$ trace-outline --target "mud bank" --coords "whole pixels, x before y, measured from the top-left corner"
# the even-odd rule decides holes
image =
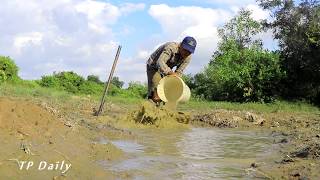
[[[167,129],[171,129],[190,128],[189,123],[191,119],[191,114],[184,112],[173,111],[164,107],[164,106],[160,107],[156,107],[155,104],[149,101],[144,101],[146,102],[141,103],[138,107],[121,116],[113,120],[105,121],[113,126],[120,128],[146,128]]]
[[[191,123],[198,126],[209,126],[221,128],[239,128],[249,130],[255,129],[270,130],[275,139],[273,143],[281,145],[281,150],[282,158],[276,161],[272,164],[260,165],[264,163],[257,162],[253,162],[250,168],[253,172],[262,174],[268,179],[320,179],[319,168],[320,170],[320,114],[307,114],[281,113],[261,113],[259,114],[251,112],[220,110],[216,110],[208,113],[198,114],[192,117]]]
[[[93,141],[95,137],[99,137],[102,135],[97,131],[93,131],[77,122],[67,121],[58,111],[44,103],[36,104],[29,100],[21,100],[5,98],[0,98],[0,179],[9,179],[13,177],[23,179],[90,179],[94,177],[97,179],[113,179],[118,177],[111,172],[104,169],[94,162],[98,160],[115,161],[124,157],[123,152],[112,144],[97,144]],[[113,131],[114,135],[119,136],[119,132]],[[69,166],[67,170],[66,165]]]

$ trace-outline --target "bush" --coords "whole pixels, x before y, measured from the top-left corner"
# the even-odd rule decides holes
[[[43,87],[48,87],[55,88],[59,89],[60,87],[60,83],[58,78],[54,76],[50,76],[51,75],[47,76],[42,76],[41,80],[37,82],[40,84],[38,85],[41,85]]]
[[[147,89],[146,85],[144,85],[139,82],[130,82],[128,87],[127,90],[130,96],[134,97],[145,98],[147,95]]]
[[[12,59],[9,57],[0,56],[0,83],[6,81],[15,81],[21,78],[18,77],[18,68]]]
[[[77,74],[71,71],[69,72],[60,72],[60,73],[47,76],[42,76],[41,80],[39,82],[40,85],[44,87],[48,87],[60,89],[65,90],[72,93],[79,93],[80,91],[80,86],[85,82],[84,78]]]
[[[95,83],[99,84],[103,84],[103,83],[99,78],[98,76],[94,75],[88,75],[87,77],[87,81],[95,82]]]
[[[84,78],[77,74],[71,71],[69,72],[61,72],[57,74],[54,75],[55,77],[59,79],[60,86],[65,90],[72,93],[76,93],[79,92],[80,88],[80,87],[84,82],[85,81]]]
[[[285,74],[280,67],[279,55],[276,53],[267,51],[255,46],[249,48],[245,48],[241,50],[234,48],[236,46],[231,46],[223,55],[219,55],[212,60],[204,72],[205,83],[209,84],[207,88],[203,88],[206,98],[212,99],[238,101],[242,102],[245,101],[258,101],[271,102],[279,93],[279,83],[283,78]],[[211,92],[206,91],[211,89]]]
[[[122,88],[124,84],[124,82],[122,81],[120,81],[119,77],[116,77],[116,76],[112,78],[111,83],[115,86],[119,88]]]
[[[86,81],[80,85],[79,89],[80,93],[94,95],[99,95],[103,93],[103,88],[105,87],[101,84],[95,83],[97,82],[90,81]]]

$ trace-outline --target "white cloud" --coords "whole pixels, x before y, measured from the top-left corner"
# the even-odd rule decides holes
[[[122,13],[126,14],[131,13],[136,11],[140,11],[145,9],[145,4],[143,3],[133,4],[135,3],[125,3],[121,5],[120,10]]]
[[[76,5],[75,8],[78,12],[84,13],[87,16],[88,20],[88,26],[94,31],[100,33],[106,33],[107,30],[105,25],[114,24],[117,20],[120,17],[121,13],[119,8],[109,3],[102,2],[90,0],[86,0],[86,1],[81,2]]]
[[[17,53],[21,53],[21,49],[24,47],[32,44],[33,45],[40,45],[43,37],[43,34],[38,32],[33,32],[25,34],[21,35],[18,35],[14,38],[13,43],[14,48],[16,48]]]
[[[233,6],[243,6],[247,4],[254,3],[255,3],[255,0],[240,0],[242,1],[236,0],[204,0],[205,2],[213,4],[219,4]]]
[[[243,9],[250,10],[252,12],[252,16],[251,17],[255,20],[260,21],[258,20],[270,19],[270,12],[266,10],[261,9],[258,5],[254,4],[248,4],[248,5],[241,7],[232,7],[231,9],[235,12],[237,13],[240,9],[241,8],[245,8]]]
[[[0,8],[0,55],[11,56],[20,68],[20,77],[30,79],[40,78],[43,74],[50,74],[55,71],[59,71],[72,70],[84,76],[91,74],[101,75],[102,79],[106,79],[106,73],[111,66],[118,43],[112,30],[112,25],[116,24],[121,16],[144,8],[144,4],[125,4],[121,6],[116,6],[107,2],[92,0],[53,0],[28,0],[28,2],[22,3],[18,0],[2,0]]]

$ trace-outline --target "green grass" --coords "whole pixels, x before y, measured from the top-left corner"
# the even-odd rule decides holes
[[[61,91],[49,88],[45,88],[41,87],[38,85],[31,82],[25,82],[22,84],[18,84],[4,83],[0,85],[0,96],[4,97],[5,96],[11,97],[32,98],[41,98],[50,99],[50,98],[59,100],[63,101],[67,101],[71,96],[72,94],[69,93],[64,91]]]
[[[297,102],[277,101],[273,103],[269,103],[265,104],[261,103],[243,103],[223,102],[213,101],[215,102],[201,101],[192,100],[184,104],[179,104],[179,110],[184,110],[188,111],[192,110],[199,111],[208,111],[214,109],[221,109],[247,111],[264,112],[268,113],[277,112],[292,112],[315,113],[319,114],[320,112],[319,108],[310,104],[302,102]],[[90,96],[78,94],[77,95],[60,90],[49,88],[43,88],[38,85],[33,81],[23,81],[23,83],[16,84],[8,83],[4,83],[0,85],[0,97],[17,97],[24,98],[41,99],[45,99],[51,101],[62,102],[66,102],[72,100],[72,97],[76,96],[89,98],[95,101],[99,104],[101,97],[97,95],[93,96]],[[106,99],[107,102],[110,102],[123,107],[137,107],[145,99],[132,97],[114,96],[109,95]]]
[[[277,101],[273,103],[243,103],[227,102],[215,101],[211,102],[205,101],[195,101],[193,100],[189,102],[180,106],[181,111],[182,110],[189,110],[206,111],[212,109],[223,109],[232,110],[247,111],[264,112],[268,113],[277,112],[287,112],[291,113],[295,112],[314,113],[320,113],[320,112],[319,108],[310,104],[302,102],[293,102],[281,101]]]

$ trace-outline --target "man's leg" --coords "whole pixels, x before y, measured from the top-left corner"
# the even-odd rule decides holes
[[[152,79],[156,71],[153,70],[147,66],[147,71],[148,87],[148,93],[147,97],[148,99],[152,99],[153,94],[153,90],[152,87],[153,87],[152,83]]]
[[[152,79],[152,88],[153,94],[152,99],[156,102],[161,102],[161,100],[159,96],[158,95],[157,91],[157,87],[159,83],[162,78],[159,72],[157,71],[156,71],[153,76]]]
[[[160,79],[161,81],[161,76],[159,72],[153,69],[149,68],[148,67],[147,65],[147,69],[148,85],[148,99],[153,99],[155,101],[161,101],[157,94],[156,87],[157,89],[157,84],[158,86]]]

